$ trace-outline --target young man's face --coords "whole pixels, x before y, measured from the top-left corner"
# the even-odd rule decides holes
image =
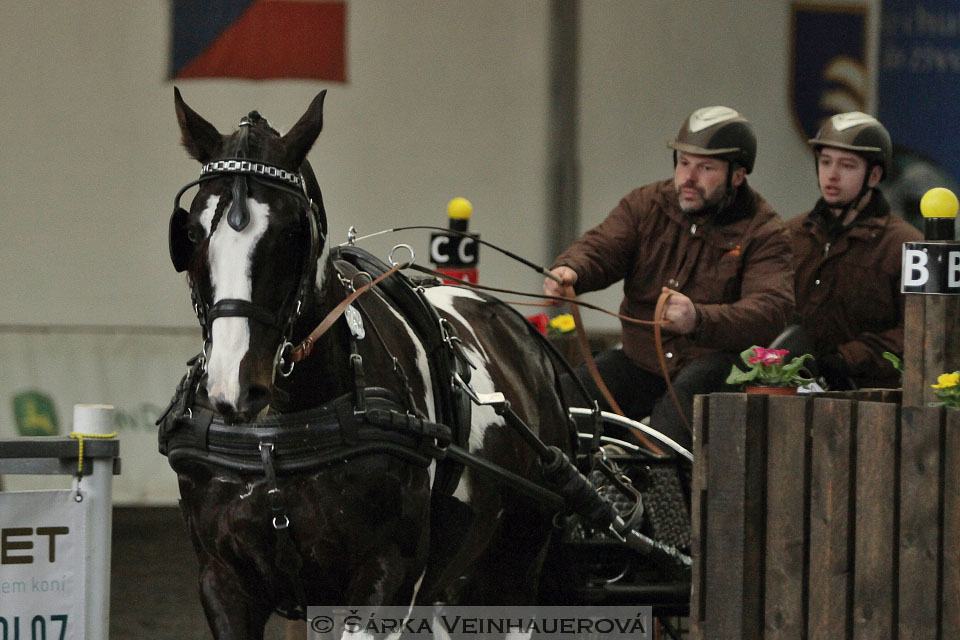
[[[830,207],[843,207],[853,201],[858,195],[862,187],[867,169],[867,160],[855,152],[827,147],[823,147],[818,151],[817,162],[819,185],[824,200]],[[874,186],[880,179],[873,180],[874,175],[883,172],[879,167],[874,167],[871,176],[870,187]]]
[[[725,195],[727,173],[730,165],[727,161],[714,157],[678,152],[674,180],[681,209],[688,213],[694,213],[721,202]],[[744,169],[737,167],[731,180],[731,185],[736,188],[743,181]]]

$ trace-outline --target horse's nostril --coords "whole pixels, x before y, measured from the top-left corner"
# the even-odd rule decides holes
[[[238,407],[239,412],[251,418],[256,417],[260,412],[269,402],[270,396],[269,391],[266,387],[259,385],[251,385],[242,393]]]
[[[216,411],[223,419],[226,424],[233,424],[239,420],[236,409],[229,402],[214,402],[214,407]]]

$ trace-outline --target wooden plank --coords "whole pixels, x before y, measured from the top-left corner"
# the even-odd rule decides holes
[[[849,613],[851,556],[850,539],[852,526],[851,517],[851,432],[853,428],[854,403],[849,400],[814,398],[812,437],[810,529],[809,562],[810,580],[809,585],[808,632],[811,639],[835,640],[849,636],[851,618]]]
[[[940,542],[941,508],[940,489],[942,457],[940,451],[943,409],[926,407],[903,407],[901,441],[899,569],[898,620],[899,640],[915,640],[936,638],[939,605],[938,582],[940,567]]]
[[[904,406],[924,406],[936,400],[930,385],[935,383],[940,374],[955,370],[960,362],[960,296],[940,296],[906,295],[904,374]]]
[[[767,507],[765,584],[764,589],[765,613],[765,640],[803,640],[807,636],[805,624],[806,581],[805,554],[809,523],[807,515],[809,495],[809,428],[813,399],[801,397],[770,397],[768,407]]]
[[[923,372],[925,300],[927,296],[915,294],[905,295],[904,371],[903,384],[903,406],[925,406],[923,385],[924,381]]]
[[[691,574],[690,634],[691,640],[704,640],[702,625],[705,619],[704,591],[705,587],[707,557],[704,549],[706,538],[707,514],[707,473],[709,458],[709,450],[707,445],[709,441],[710,396],[700,394],[694,398],[693,431],[693,460],[691,487],[691,554],[693,562]]]
[[[761,638],[763,625],[763,609],[762,600],[764,528],[763,514],[765,471],[763,460],[765,449],[764,411],[767,398],[742,394],[713,394],[710,399],[708,444],[710,457],[707,475],[706,539],[701,549],[706,558],[704,588],[702,595],[703,619],[700,629],[703,638]]]
[[[944,495],[943,528],[942,544],[943,548],[943,577],[941,591],[943,595],[941,629],[941,639],[960,638],[960,410],[947,410],[946,415],[944,456],[943,463],[944,474],[943,491]]]
[[[881,402],[897,404],[902,404],[902,389],[884,389],[882,399],[881,397]]]
[[[947,312],[950,298],[946,296],[926,296],[925,304],[923,373],[924,377],[923,392],[923,400],[924,404],[935,402],[936,398],[930,385],[936,382],[939,375],[945,372],[948,365],[946,351],[946,337],[944,330],[947,325]]]
[[[894,585],[896,571],[895,550],[896,502],[899,473],[897,462],[898,409],[896,405],[873,402],[859,402],[857,407],[856,452],[856,486],[853,610],[853,638],[860,640],[875,640],[879,638],[893,638],[895,616]]]

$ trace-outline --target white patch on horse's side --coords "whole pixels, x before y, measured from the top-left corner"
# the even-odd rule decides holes
[[[427,416],[429,420],[435,420],[436,418],[432,379],[426,352],[423,345],[410,324],[405,320],[407,319],[389,304],[385,302],[385,305],[396,319],[403,327],[414,346],[416,354],[416,360],[415,365],[423,381],[425,392],[425,403],[427,411]]]
[[[426,296],[431,303],[444,314],[457,320],[460,326],[466,328],[470,335],[460,336],[464,346],[464,351],[476,368],[471,369],[470,386],[478,393],[492,393],[496,390],[489,368],[490,360],[479,341],[470,322],[457,311],[454,304],[457,299],[471,299],[484,303],[484,299],[471,291],[453,287],[438,286],[425,289]],[[485,433],[488,428],[505,426],[505,421],[492,407],[474,405],[472,409],[471,429],[468,447],[472,454],[482,448]],[[465,469],[453,494],[457,499],[470,504],[470,469]]]
[[[325,238],[321,236],[319,241],[323,243],[320,253],[319,252],[315,273],[315,292],[319,295],[322,291],[327,273],[326,266],[329,254],[329,248]]]
[[[208,255],[214,303],[222,299],[237,299],[252,301],[251,258],[255,247],[266,231],[270,215],[269,206],[248,197],[247,204],[250,214],[250,221],[242,231],[233,230],[223,217],[209,240]],[[211,328],[212,350],[208,357],[207,370],[208,376],[207,389],[211,400],[216,403],[223,402],[235,407],[239,401],[240,385],[239,374],[240,362],[249,349],[250,335],[249,319],[241,317],[221,317],[214,320]],[[212,216],[220,197],[212,196],[200,219],[209,233]]]

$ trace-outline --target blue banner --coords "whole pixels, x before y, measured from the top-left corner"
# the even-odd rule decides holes
[[[945,173],[955,181],[960,180],[960,119],[956,114],[960,96],[960,4],[955,0],[883,0],[879,66],[878,117],[888,129],[896,146],[924,164],[927,172]]]
[[[852,6],[794,3],[792,8],[791,93],[795,120],[804,139],[813,138],[824,120],[837,113],[865,110],[869,87],[866,59],[866,8],[858,6]]]

